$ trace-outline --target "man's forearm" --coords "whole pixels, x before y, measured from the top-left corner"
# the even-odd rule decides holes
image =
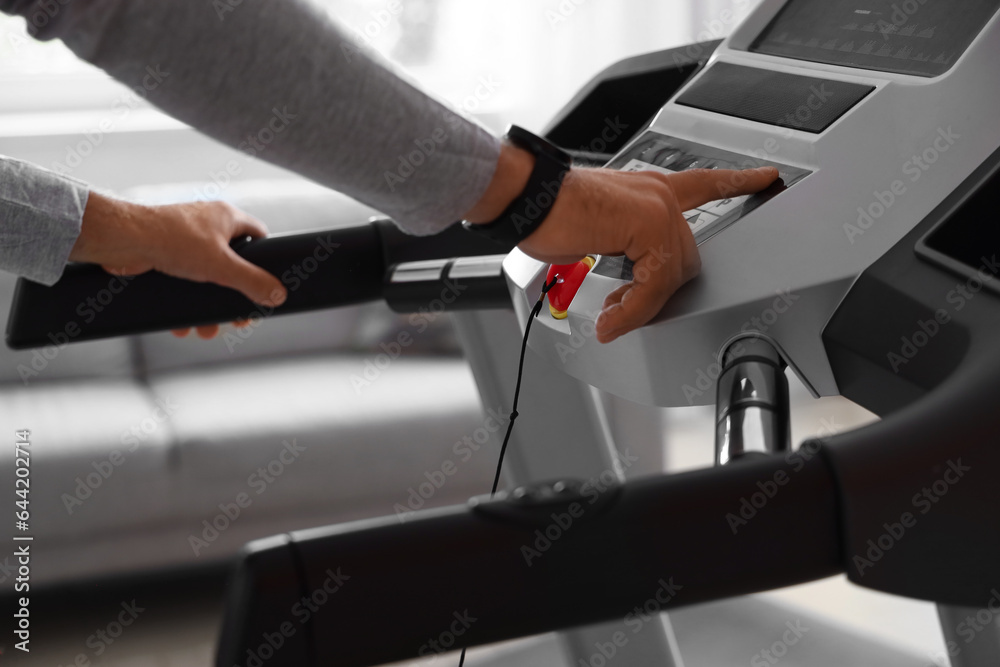
[[[395,72],[374,53],[335,25],[319,8],[305,0],[244,0],[237,2],[197,0],[90,0],[56,0],[50,3],[24,0],[0,0],[0,9],[19,12],[29,18],[47,4],[60,8],[37,33],[43,38],[60,37],[82,57],[99,66],[175,117],[251,155],[282,165],[351,196],[393,217],[403,228],[419,233],[436,232],[471,210],[487,191],[499,158],[500,144],[489,132],[430,97]]]

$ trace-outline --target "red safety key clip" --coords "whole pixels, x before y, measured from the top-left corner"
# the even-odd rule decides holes
[[[558,276],[557,283],[548,291],[549,309],[553,317],[557,319],[565,319],[568,315],[568,308],[575,297],[584,279],[595,264],[594,258],[588,256],[573,264],[550,266],[546,280],[546,285]]]

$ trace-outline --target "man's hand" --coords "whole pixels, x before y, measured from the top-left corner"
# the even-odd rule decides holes
[[[280,306],[287,297],[287,290],[276,277],[240,257],[228,246],[231,239],[242,236],[263,237],[268,233],[263,223],[228,204],[220,202],[202,202],[150,207],[110,199],[96,193],[91,193],[85,210],[81,233],[69,256],[70,260],[100,264],[106,270],[115,275],[135,275],[154,269],[173,276],[199,282],[211,282],[238,290],[255,303],[270,307]],[[219,330],[216,325],[198,328],[199,335],[210,338]]]
[[[743,171],[719,170],[693,170],[667,175],[656,172],[622,172],[606,169],[572,169],[567,175],[556,202],[544,223],[518,247],[525,253],[541,261],[557,264],[572,264],[588,254],[625,255],[635,263],[633,281],[608,294],[596,323],[598,341],[608,343],[650,321],[679,288],[698,274],[701,265],[697,245],[682,213],[714,200],[760,192],[779,178],[777,170],[770,167]],[[505,144],[504,152],[517,151],[521,156],[502,156],[493,185],[468,218],[471,222],[485,222],[496,218],[525,186],[534,162],[532,155]]]

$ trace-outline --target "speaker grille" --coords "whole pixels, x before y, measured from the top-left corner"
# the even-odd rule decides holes
[[[871,86],[791,74],[726,63],[716,63],[706,71],[677,98],[676,103],[682,105],[762,123],[816,133],[823,131],[875,89]]]

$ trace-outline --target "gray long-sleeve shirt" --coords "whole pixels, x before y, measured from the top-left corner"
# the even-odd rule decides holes
[[[173,116],[238,149],[283,166],[348,195],[392,217],[403,229],[420,235],[439,231],[461,217],[482,196],[493,176],[499,156],[500,142],[489,131],[424,93],[406,77],[333,22],[324,11],[305,0],[0,0],[0,11],[25,16],[30,32],[40,39],[61,39],[80,57],[95,64]],[[57,280],[78,234],[88,191],[82,183],[0,156],[0,267],[49,284]]]

